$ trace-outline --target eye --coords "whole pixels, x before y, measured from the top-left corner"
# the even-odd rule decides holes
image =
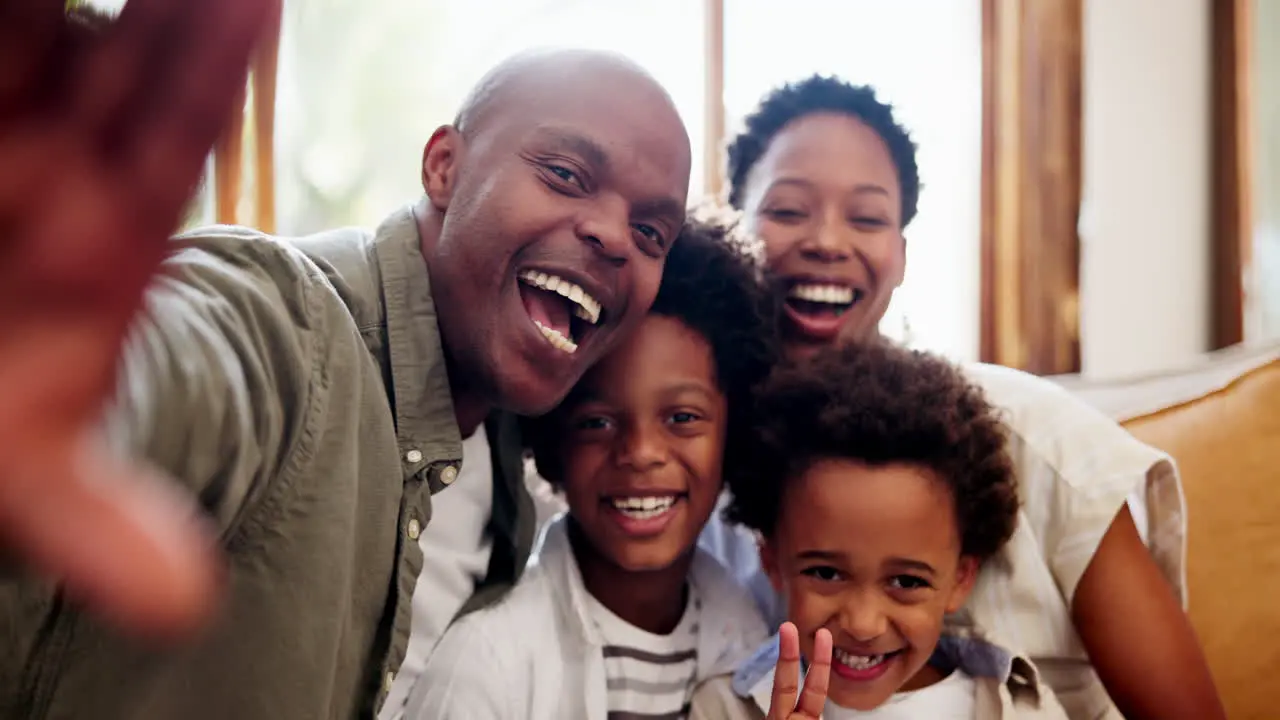
[[[553,163],[544,163],[543,167],[549,173],[562,182],[574,186],[577,190],[586,191],[586,185],[580,174],[575,170]]]
[[[885,218],[877,216],[867,216],[863,215],[850,218],[850,223],[857,227],[872,229],[879,229],[888,226],[888,222]]]
[[[679,411],[672,414],[670,418],[670,421],[677,424],[685,424],[694,422],[702,418],[695,413],[686,411]]]
[[[842,578],[841,573],[833,567],[829,566],[815,566],[802,570],[802,574],[819,580],[825,582],[833,582]]]
[[[807,213],[799,209],[789,208],[777,207],[767,209],[762,213],[767,217],[776,222],[787,224],[792,224],[800,222],[807,218]]]
[[[895,589],[904,590],[913,590],[926,589],[931,587],[930,583],[926,580],[917,576],[907,575],[899,575],[890,578],[890,586]]]
[[[582,432],[587,432],[608,430],[612,427],[612,423],[610,419],[603,416],[591,415],[581,417],[574,421],[571,426],[572,430]]]
[[[662,254],[666,249],[668,244],[660,231],[652,226],[647,224],[634,224],[633,229],[639,237],[637,244],[641,245],[646,251],[652,254]]]

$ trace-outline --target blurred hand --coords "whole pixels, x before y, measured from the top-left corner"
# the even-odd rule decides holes
[[[117,22],[100,34],[73,30],[64,19],[64,0],[0,0],[0,554],[59,581],[70,596],[137,632],[164,634],[191,628],[210,610],[217,585],[217,562],[210,536],[168,482],[112,458],[94,443],[91,431],[113,389],[121,345],[213,144],[244,87],[251,52],[268,20],[278,11],[277,0],[129,0]]]

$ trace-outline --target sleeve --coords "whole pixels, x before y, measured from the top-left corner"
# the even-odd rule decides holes
[[[520,720],[523,716],[514,698],[521,697],[518,686],[522,679],[498,651],[495,639],[482,621],[483,615],[470,615],[456,622],[446,633],[433,650],[421,675],[410,695],[404,716],[405,720]]]
[[[1016,467],[1024,515],[1063,596],[1069,605],[1080,580],[1116,515],[1127,503],[1154,560],[1185,603],[1185,575],[1186,529],[1184,503],[1177,470],[1170,456],[1139,441],[1116,422],[1050,381],[1005,369],[989,369],[976,374],[991,400],[1005,410],[1010,432],[1010,450]]]
[[[104,416],[104,433],[115,450],[150,462],[189,490],[225,533],[247,505],[260,495],[267,481],[280,473],[303,431],[308,407],[314,403],[316,374],[334,313],[321,310],[317,280],[291,251],[261,237],[256,241],[226,237],[182,247],[167,263],[148,293],[143,313],[132,329],[122,354],[116,393]]]

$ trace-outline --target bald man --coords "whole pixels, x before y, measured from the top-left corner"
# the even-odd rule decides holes
[[[689,138],[667,94],[634,64],[604,53],[562,51],[527,54],[508,60],[484,79],[454,123],[433,132],[421,158],[422,199],[388,217],[374,233],[344,230],[285,240],[238,227],[196,231],[156,250],[155,266],[102,253],[96,259],[133,272],[114,279],[87,265],[65,274],[62,322],[89,317],[92,293],[124,298],[136,278],[145,307],[70,349],[112,350],[112,382],[37,387],[22,398],[35,426],[64,408],[37,401],[110,399],[104,431],[111,453],[95,452],[98,494],[119,477],[118,457],[142,460],[162,478],[130,512],[151,512],[152,526],[125,518],[100,536],[97,550],[61,547],[34,521],[6,549],[61,572],[70,585],[31,580],[0,585],[0,717],[305,719],[373,716],[394,684],[410,634],[412,595],[424,560],[418,542],[432,521],[433,497],[459,481],[465,437],[484,436],[489,456],[465,460],[492,466],[491,500],[470,506],[469,527],[490,537],[484,574],[464,611],[493,602],[517,579],[530,550],[535,517],[521,478],[520,445],[509,413],[538,414],[554,406],[584,372],[645,316],[657,290],[666,253],[683,221],[690,169]],[[122,557],[110,550],[155,549],[127,532],[176,527],[174,489],[217,536],[226,573],[212,624],[193,640],[167,646],[144,642],[80,608],[85,597],[141,625],[138,598],[126,598],[118,578],[179,578],[178,552]],[[64,487],[18,483],[23,474],[0,463],[0,513],[54,513]],[[35,347],[0,342],[0,394],[43,377],[32,360],[6,376],[6,359],[35,359]],[[11,278],[56,267],[55,259],[35,252],[0,255]],[[5,235],[20,250],[76,225]],[[13,210],[14,186],[0,182],[0,211]],[[206,25],[226,10],[195,0]],[[20,437],[2,410],[0,443]],[[159,557],[174,565],[155,573],[135,565]],[[95,558],[111,565],[113,576],[92,575]],[[165,211],[181,206],[175,193],[163,196]],[[121,26],[141,37],[126,8]],[[154,0],[129,3],[159,13]]]

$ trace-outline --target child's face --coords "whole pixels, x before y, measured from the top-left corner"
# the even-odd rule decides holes
[[[593,367],[574,390],[561,418],[560,479],[572,515],[597,554],[607,561],[629,572],[664,569],[690,550],[716,504],[721,487],[721,462],[725,437],[726,401],[717,385],[712,350],[703,337],[675,319],[651,314],[623,344]]]
[[[868,710],[878,706],[899,690],[915,689],[912,680],[927,663],[940,637],[944,615],[960,608],[971,589],[978,563],[962,555],[954,505],[949,487],[927,469],[916,465],[869,466],[850,460],[828,460],[817,463],[787,488],[774,536],[762,544],[762,561],[774,584],[787,601],[789,618],[799,628],[802,654],[811,656],[815,632],[824,626],[832,633],[834,649],[828,699],[845,708]]]

